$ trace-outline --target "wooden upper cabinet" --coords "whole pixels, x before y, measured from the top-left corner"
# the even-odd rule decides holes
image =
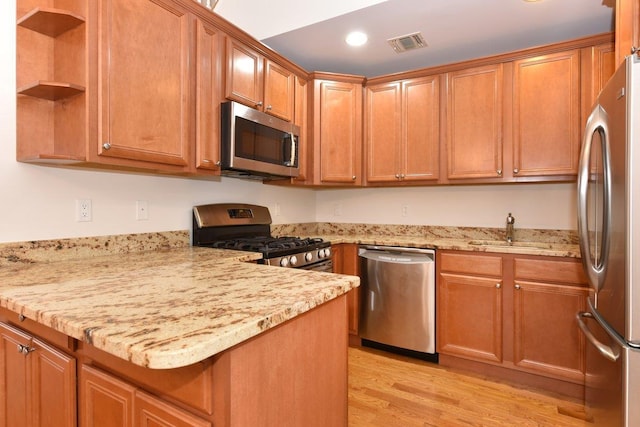
[[[367,179],[369,183],[427,180],[437,179],[439,167],[439,78],[434,76],[369,86],[366,91],[366,108],[365,112],[366,122],[365,135]]]
[[[293,120],[295,80],[295,76],[291,71],[264,57],[255,50],[228,36],[226,55],[226,84],[225,94],[226,98],[237,101],[250,107],[255,108],[288,121]]]
[[[446,136],[447,174],[448,179],[481,178],[498,178],[502,176],[503,162],[502,154],[503,148],[503,64],[497,64],[456,71],[447,74]]]
[[[230,37],[227,37],[226,50],[226,83],[225,96],[229,99],[236,101],[254,108],[263,106],[263,72],[264,60],[262,56],[252,49]]]
[[[270,114],[291,122],[294,117],[295,75],[290,71],[270,60],[266,60],[265,64],[264,89],[264,111]]]
[[[295,75],[294,96],[294,111],[293,120],[295,125],[299,126],[300,132],[298,143],[299,169],[299,175],[292,180],[294,181],[304,182],[309,178],[310,164],[310,149],[311,145],[309,140],[308,99],[308,92],[310,85],[307,80]]]
[[[440,112],[439,91],[440,79],[438,75],[404,81],[402,85],[402,101],[403,123],[402,137],[404,142],[402,155],[403,165],[402,180],[433,180],[439,178]]]
[[[221,90],[220,78],[221,72],[220,44],[221,36],[218,30],[202,21],[196,20],[195,26],[196,40],[196,108],[195,125],[196,129],[195,162],[195,167],[200,170],[206,170],[216,173],[220,171],[220,112]]]
[[[631,54],[633,48],[640,48],[640,3],[636,0],[616,0],[615,15],[615,60],[616,68],[624,61],[625,57]]]
[[[99,20],[101,29],[99,46],[100,94],[99,114],[101,118],[97,150],[100,156],[134,160],[186,167],[190,157],[190,119],[191,115],[190,70],[189,66],[191,18],[179,3],[161,0],[105,0],[100,3]]]
[[[314,184],[361,185],[362,179],[362,79],[355,78],[359,81],[338,81],[319,79],[314,79],[313,120],[313,138]]]
[[[530,176],[575,175],[577,171],[581,140],[580,79],[580,49],[515,61],[513,69],[513,178]]]
[[[389,181],[394,182],[400,180],[401,158],[401,127],[402,119],[401,82],[395,82],[373,86],[366,88],[365,132],[366,166],[367,182],[373,183]]]
[[[613,42],[608,42],[582,49],[581,54],[581,77],[582,81],[581,104],[581,122],[583,125],[581,128],[581,140],[584,136],[584,125],[592,111],[593,106],[599,94],[615,71],[616,67],[615,62],[615,47]]]

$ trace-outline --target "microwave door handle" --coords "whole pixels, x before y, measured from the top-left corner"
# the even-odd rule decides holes
[[[288,162],[285,162],[285,165],[288,166],[292,167],[295,165],[296,155],[296,150],[295,137],[293,133],[294,132],[290,132],[290,139],[291,143],[290,150],[290,158]]]
[[[577,199],[578,217],[578,231],[582,262],[590,284],[596,292],[601,289],[606,270],[609,248],[609,238],[611,211],[611,185],[608,149],[608,140],[609,134],[606,111],[598,104],[592,112],[587,121],[584,136],[582,152],[580,158],[577,180],[578,184]],[[592,259],[587,216],[587,198],[590,174],[590,162],[593,145],[593,138],[596,131],[601,135],[603,151],[603,213],[600,255],[598,260]]]

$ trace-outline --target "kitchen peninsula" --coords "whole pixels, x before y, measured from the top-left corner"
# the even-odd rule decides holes
[[[356,277],[264,266],[250,263],[259,254],[188,247],[72,259],[58,262],[4,265],[0,273],[0,400],[13,409],[24,407],[26,417],[58,417],[59,425],[92,425],[92,419],[113,420],[111,425],[145,425],[151,422],[171,421],[172,425],[206,426],[283,425],[347,425],[347,323],[346,294],[360,283]]]

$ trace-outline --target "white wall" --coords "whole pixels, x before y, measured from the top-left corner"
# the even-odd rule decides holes
[[[219,182],[105,172],[63,169],[19,163],[15,161],[15,86],[15,27],[16,1],[1,1],[0,9],[0,242],[5,242],[159,231],[183,230],[191,228],[191,207],[196,204],[232,201],[257,203],[270,206],[274,223],[308,222],[315,220],[315,196],[313,190],[280,188],[256,182],[227,178]],[[93,222],[75,222],[75,200],[81,198],[92,199]],[[147,200],[149,207],[149,221],[135,221],[135,200]],[[276,203],[280,206],[280,216],[274,216]]]
[[[501,226],[508,211],[516,216],[518,226],[528,228],[575,229],[574,211],[574,191],[572,185],[548,185],[437,187],[400,189],[309,190],[280,188],[255,182],[226,178],[218,182],[95,171],[60,169],[15,162],[15,1],[2,2],[0,8],[0,242],[8,242],[73,237],[191,229],[191,207],[196,204],[233,201],[262,204],[270,207],[276,224],[317,221],[444,225]],[[92,200],[93,222],[75,222],[75,199],[88,198]],[[135,200],[147,200],[149,205],[149,221],[135,221]],[[402,205],[407,205],[407,216],[402,216]],[[280,216],[275,215],[276,203],[280,208]],[[337,204],[341,215],[335,216]]]
[[[577,229],[576,208],[576,192],[574,184],[520,184],[514,185],[425,187],[334,190],[324,190],[316,193],[316,220],[322,222],[347,222],[402,224],[419,224],[455,226],[502,227],[509,212],[516,218],[516,227],[550,229],[573,230]]]

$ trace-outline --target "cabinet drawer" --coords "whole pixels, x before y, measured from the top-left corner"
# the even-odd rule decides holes
[[[583,285],[587,284],[587,280],[584,274],[581,262],[577,260],[565,260],[561,261],[520,258],[514,258],[514,278],[517,280],[529,280],[550,282],[554,282],[577,285]]]
[[[450,271],[462,274],[468,274],[490,276],[502,276],[503,272],[502,256],[481,255],[454,253],[440,253],[440,271]]]

